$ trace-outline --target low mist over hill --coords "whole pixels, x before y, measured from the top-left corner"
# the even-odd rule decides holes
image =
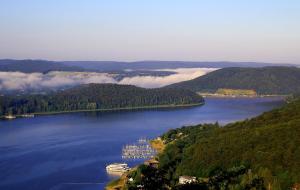
[[[75,66],[67,66],[61,63],[57,62],[30,60],[0,60],[0,94],[13,93],[21,92],[22,93],[42,93],[55,90],[68,88],[76,85],[92,83],[105,83],[128,84],[148,88],[156,88],[182,81],[193,79],[212,71],[217,70],[214,68],[190,68],[162,69],[144,70],[139,69],[135,70],[127,69],[123,70],[119,68],[115,71],[102,71],[95,69],[83,68]]]
[[[221,88],[254,90],[259,94],[288,94],[298,92],[299,88],[297,84],[299,81],[298,69],[294,67],[261,67],[267,65],[275,65],[266,63],[232,62],[194,62],[172,61],[151,61],[129,62],[82,61],[59,62],[39,60],[0,60],[0,94],[20,92],[25,93],[29,92],[42,93],[59,89],[63,89],[82,84],[95,83],[110,83],[134,85],[147,88],[156,88],[171,85],[172,88],[186,88],[194,91],[209,92],[214,92]],[[228,66],[240,66],[231,68],[223,68]],[[222,67],[223,69],[219,71],[215,71]],[[204,75],[213,71],[212,74]]]

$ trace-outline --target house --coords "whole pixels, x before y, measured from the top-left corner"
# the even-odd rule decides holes
[[[192,183],[197,181],[196,178],[197,177],[189,176],[180,176],[179,179],[179,184],[185,184]]]
[[[300,184],[298,183],[297,183],[293,185],[292,190],[300,190]]]
[[[154,159],[150,159],[152,160],[145,161],[144,164],[150,166],[154,168],[158,168],[159,163],[160,162]]]
[[[129,182],[133,182],[134,180],[131,176],[128,180]]]

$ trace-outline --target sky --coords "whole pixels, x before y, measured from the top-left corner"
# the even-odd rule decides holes
[[[0,59],[8,58],[19,59],[77,60],[103,60],[126,61],[151,60],[211,61],[249,61],[283,63],[300,63],[300,0],[294,0],[163,0],[0,0]]]

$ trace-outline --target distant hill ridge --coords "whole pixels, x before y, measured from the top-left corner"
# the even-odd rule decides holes
[[[169,88],[175,88],[188,89],[193,91],[202,92],[208,92],[213,93],[220,89],[240,89],[255,90],[257,94],[265,95],[276,94],[280,95],[289,94],[300,93],[300,68],[295,67],[273,66],[272,67],[252,68],[241,68],[239,67],[225,68],[217,70],[200,77],[191,80],[178,83],[167,86]]]
[[[85,69],[75,66],[68,66],[63,64],[63,63],[51,61],[41,60],[17,60],[3,59],[5,60],[0,60],[0,71],[9,72],[15,72],[32,73],[36,72],[43,73],[51,71],[84,71]]]
[[[286,63],[278,64],[271,63],[255,62],[241,62],[219,61],[168,61],[150,60],[145,61],[135,61],[131,62],[117,61],[64,61],[63,64],[71,66],[77,66],[90,69],[95,69],[105,71],[131,69],[133,70],[144,69],[148,70],[153,69],[166,69],[187,68],[214,68],[237,67],[256,67],[273,66],[280,65],[295,66],[292,64],[284,64]]]
[[[136,61],[132,62],[118,61],[58,61],[36,60],[29,60],[31,59],[24,60],[4,59],[0,59],[0,71],[16,71],[28,73],[35,72],[60,71],[80,71],[84,70],[91,71],[97,71],[104,72],[119,71],[128,69],[133,70],[142,70],[165,69],[188,68],[214,68],[237,67],[252,67],[275,66],[279,64],[268,63],[254,62],[237,62],[217,61],[213,62],[205,61],[148,61]],[[293,66],[292,64],[288,64],[288,66]]]

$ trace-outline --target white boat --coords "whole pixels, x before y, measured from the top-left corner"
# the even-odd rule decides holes
[[[118,173],[122,174],[130,170],[130,169],[126,163],[114,163],[106,166],[106,171],[109,173],[114,173],[114,174]]]
[[[7,115],[3,117],[6,119],[16,119],[16,116],[12,115]]]

